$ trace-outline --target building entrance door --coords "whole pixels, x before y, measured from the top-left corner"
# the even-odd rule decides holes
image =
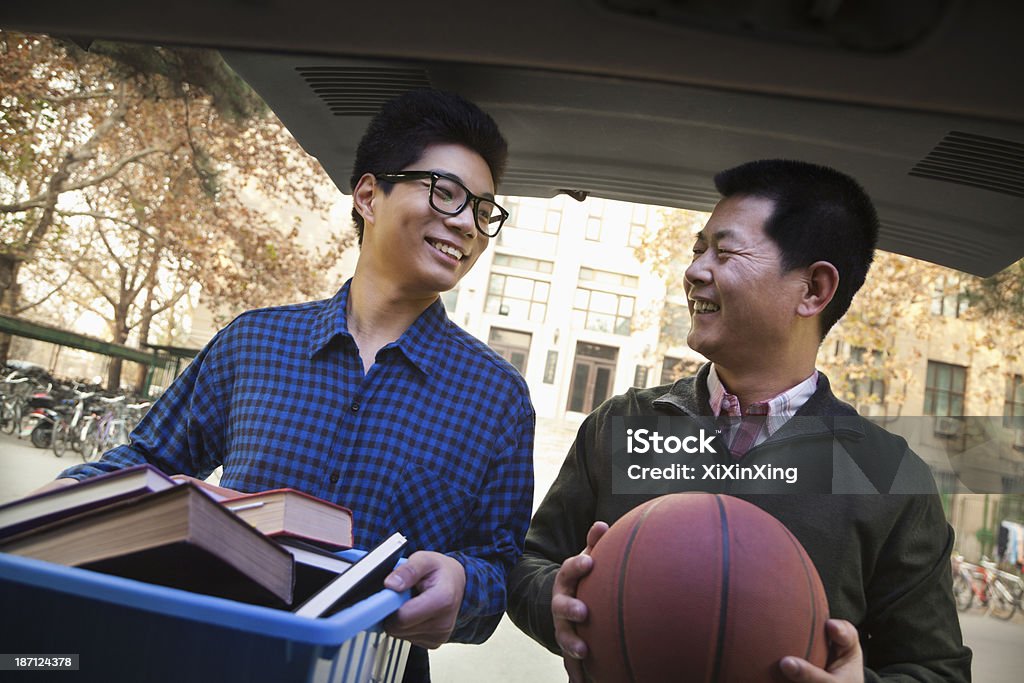
[[[567,407],[568,411],[588,413],[610,397],[616,366],[618,348],[578,342],[575,357]]]
[[[497,328],[491,328],[488,341],[488,345],[501,356],[507,360],[525,377],[527,362],[529,355],[532,335],[528,333]]]

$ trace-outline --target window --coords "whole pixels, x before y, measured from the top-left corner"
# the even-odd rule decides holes
[[[933,361],[928,361],[925,393],[924,414],[942,417],[960,417],[964,415],[964,402],[967,368],[960,366]]]
[[[885,405],[886,391],[886,382],[882,375],[885,355],[882,351],[874,350],[869,353],[864,347],[853,346],[850,351],[849,365],[852,369],[857,368],[856,373],[848,373],[847,378],[853,397],[854,405],[861,414],[875,415],[879,413],[879,407]]]
[[[1018,499],[1024,492],[1024,476],[1002,476],[1002,493],[1007,494],[1017,494]],[[1024,499],[1017,501],[1018,508],[1024,506]],[[1019,512],[1017,518],[1021,518]]]
[[[523,270],[528,270],[548,274],[553,273],[553,262],[525,257],[507,254],[496,253],[493,260],[493,266],[508,267]]]
[[[632,387],[643,388],[647,386],[647,381],[649,373],[649,368],[643,365],[635,365],[635,369]]]
[[[932,475],[935,481],[939,493],[944,495],[958,492],[958,480],[954,472],[948,471],[941,471],[933,470]]]
[[[497,273],[491,273],[485,305],[485,312],[533,322],[544,322],[550,286],[548,282]]]
[[[628,246],[635,247],[639,245],[645,233],[648,220],[649,210],[649,206],[637,204],[632,207],[631,219],[628,236]]]
[[[574,327],[626,336],[630,334],[635,301],[634,297],[583,288],[577,288],[574,299],[573,321]]]
[[[666,302],[663,309],[661,321],[661,340],[671,346],[685,345],[690,326],[690,317],[689,310],[687,305]]]
[[[586,227],[585,239],[589,241],[599,241],[601,240],[604,217],[604,202],[599,199],[591,199],[589,202],[589,212]]]
[[[509,213],[509,217],[506,221],[506,226],[518,226],[519,219],[521,211],[520,209],[521,199],[517,197],[504,197],[498,201]]]
[[[517,369],[521,375],[525,375],[529,354],[532,335],[524,332],[495,328],[491,328],[488,340],[488,345]]]
[[[457,288],[441,293],[442,302],[448,314],[451,315],[456,311],[459,291],[458,286]]]
[[[939,276],[934,286],[931,303],[931,315],[959,318],[968,306],[968,299],[960,276],[956,275]]]
[[[669,297],[684,300],[688,297],[685,290],[685,273],[687,268],[690,264],[688,258],[676,257],[672,262],[665,272],[663,277],[666,287],[666,295]]]
[[[660,384],[667,384],[675,381],[683,376],[682,369],[682,359],[675,357],[665,356],[663,361],[660,380]]]
[[[510,227],[552,234],[558,234],[562,217],[562,208],[551,200],[513,197],[505,198],[504,208],[510,212],[510,217],[507,222]]]
[[[665,356],[663,360],[660,379],[660,384],[670,384],[681,378],[693,375],[700,369],[701,361],[687,360],[681,358],[669,356]]]
[[[543,383],[550,384],[554,384],[558,360],[558,350],[549,350],[547,353],[543,378]]]
[[[635,289],[639,287],[639,278],[635,276],[608,271],[599,270],[581,266],[579,274],[579,280],[582,281],[614,286],[631,288]]]
[[[554,234],[558,234],[560,230],[560,225],[562,217],[562,213],[561,209],[557,209],[549,208],[545,213],[544,232]]]
[[[1024,430],[1024,376],[1017,373],[1007,378],[1006,385],[1006,391],[1003,414],[1003,427],[1012,428]]]

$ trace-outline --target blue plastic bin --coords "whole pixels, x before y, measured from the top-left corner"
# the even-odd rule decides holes
[[[79,671],[48,674],[76,681],[137,681],[172,682],[213,681],[369,683],[396,683],[401,680],[410,644],[383,634],[380,623],[410,596],[385,590],[326,619],[299,618],[290,612],[246,604],[8,554],[0,553],[0,651],[10,654],[79,654]],[[25,676],[40,680],[38,672],[26,672]],[[349,551],[352,560],[359,552]]]

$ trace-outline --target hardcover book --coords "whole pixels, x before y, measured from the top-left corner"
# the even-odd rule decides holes
[[[293,489],[275,489],[256,493],[244,494],[223,500],[221,504],[265,534],[278,538],[293,537],[318,543],[336,549],[351,548],[353,544],[353,531],[352,512],[348,509]]]
[[[0,551],[206,594],[275,607],[287,607],[293,602],[294,564],[291,554],[190,484],[179,484],[158,492],[122,501],[25,531],[0,542]]]
[[[406,538],[401,533],[396,533],[368,552],[343,573],[332,580],[293,610],[295,614],[312,618],[331,615],[383,589],[383,581],[395,567],[407,544]]]
[[[322,589],[326,584],[350,568],[353,562],[343,558],[332,552],[315,545],[290,537],[280,537],[276,539],[282,547],[292,555],[295,561],[295,585],[292,602],[300,604]]]
[[[93,477],[79,483],[23,498],[0,506],[0,539],[20,533],[28,529],[127,499],[171,488],[176,485],[172,479],[151,465],[144,464]]]

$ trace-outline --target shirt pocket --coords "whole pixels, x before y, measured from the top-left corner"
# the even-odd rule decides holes
[[[390,528],[401,532],[408,538],[415,549],[442,552],[456,550],[466,545],[462,537],[468,521],[475,513],[479,499],[477,495],[428,468],[416,463],[410,463],[403,472],[390,508]]]

